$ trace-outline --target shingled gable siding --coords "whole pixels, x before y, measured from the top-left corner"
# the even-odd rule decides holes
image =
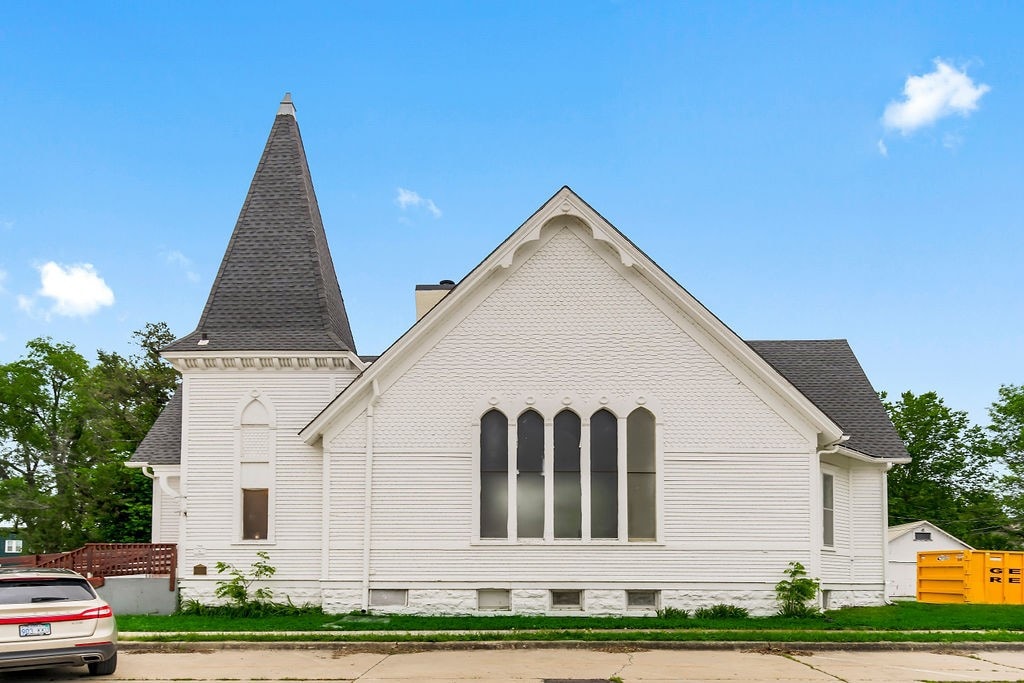
[[[186,420],[188,477],[186,484],[188,512],[185,547],[180,549],[187,588],[194,564],[212,565],[219,560],[248,566],[256,549],[266,549],[280,574],[290,580],[319,580],[321,571],[323,467],[322,450],[304,444],[297,433],[355,375],[354,371],[328,372],[307,370],[252,372],[210,370],[186,375],[189,403]],[[241,541],[238,478],[239,411],[252,399],[253,390],[273,411],[274,466],[271,485],[273,541],[266,544]]]
[[[818,477],[816,443],[780,416],[746,386],[752,377],[739,379],[653,304],[582,231],[567,229],[554,235],[381,395],[374,412],[372,586],[411,588],[409,611],[415,610],[416,588],[520,586],[540,590],[561,586],[634,586],[636,581],[657,582],[665,590],[663,604],[725,595],[746,596],[771,610],[772,587],[789,561],[799,560],[817,568],[820,548],[811,542],[819,504],[809,483]],[[640,395],[649,397],[662,434],[660,537],[656,544],[556,542],[508,543],[473,542],[477,529],[473,422],[481,417],[491,395],[512,420],[525,407],[524,396],[559,406],[565,396],[584,418],[599,408],[602,395],[617,399]],[[332,476],[332,500],[357,499],[331,517],[331,579],[358,580],[357,566],[342,557],[361,547],[361,509],[366,426],[361,416],[328,442]],[[549,420],[557,411],[541,410]]]

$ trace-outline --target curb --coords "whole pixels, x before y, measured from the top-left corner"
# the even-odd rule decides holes
[[[629,652],[652,650],[706,651],[750,651],[768,654],[788,654],[839,651],[939,652],[944,653],[994,651],[1024,651],[1024,643],[992,642],[931,643],[921,642],[801,642],[737,641],[726,642],[670,641],[456,641],[443,642],[347,641],[332,642],[278,641],[256,642],[247,641],[161,642],[133,641],[119,641],[119,651],[143,653],[197,653],[221,650],[330,650],[345,653],[403,654],[433,651],[518,650],[554,649]]]

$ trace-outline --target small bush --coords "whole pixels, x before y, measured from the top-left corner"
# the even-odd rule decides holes
[[[698,608],[694,613],[694,617],[698,619],[743,619],[749,617],[749,611],[745,608],[738,606],[726,604],[716,604],[709,607]]]
[[[687,610],[674,607],[664,607],[656,611],[659,619],[668,620],[683,620],[688,618],[689,614]]]
[[[233,618],[284,616],[323,615],[322,607],[307,605],[296,606],[290,600],[286,603],[268,602],[252,602],[242,605],[233,604],[205,605],[194,599],[190,599],[183,602],[176,614],[191,616]]]
[[[269,564],[269,554],[263,550],[256,553],[258,559],[252,563],[248,573],[243,572],[233,565],[223,562],[217,562],[216,567],[218,574],[228,573],[231,579],[217,581],[214,593],[219,598],[227,598],[235,607],[243,607],[253,604],[269,602],[273,596],[272,590],[265,587],[250,590],[255,582],[272,577],[276,572],[276,568]]]
[[[820,585],[819,581],[808,577],[805,567],[799,562],[790,562],[787,569],[783,572],[790,578],[781,581],[776,585],[775,589],[780,607],[778,614],[781,616],[801,618],[812,616],[820,613],[817,605],[811,603],[816,597]]]

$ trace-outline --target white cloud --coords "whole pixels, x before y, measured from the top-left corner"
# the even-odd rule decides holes
[[[71,317],[76,316],[83,317],[95,313],[100,307],[113,305],[115,299],[113,292],[91,264],[75,264],[66,267],[51,261],[39,267],[42,285],[36,295],[54,300],[48,312],[44,313],[47,317],[51,314]],[[19,294],[18,299],[19,308],[31,314],[35,314],[35,298]]]
[[[991,89],[986,83],[976,85],[964,70],[959,70],[941,59],[935,59],[935,71],[919,76],[909,76],[903,87],[904,100],[890,102],[884,112],[883,123],[887,129],[896,130],[905,135],[910,134],[941,119],[955,114],[965,117],[977,109],[980,98]]]
[[[442,212],[432,199],[422,197],[418,192],[399,187],[395,201],[398,206],[404,211],[410,208],[422,208],[428,212],[436,219],[442,217]]]
[[[888,157],[888,148],[883,139],[879,139],[877,143],[878,150],[880,154],[884,157]]]
[[[6,291],[4,284],[7,278],[7,272],[0,268],[0,295]]]
[[[198,282],[200,278],[199,274],[194,270],[192,260],[186,257],[181,251],[173,250],[164,254],[165,260],[170,264],[178,267],[183,270],[187,279],[191,282]]]

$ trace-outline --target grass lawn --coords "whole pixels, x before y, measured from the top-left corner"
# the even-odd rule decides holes
[[[200,616],[181,614],[166,616],[121,615],[116,618],[121,631],[195,633],[189,636],[155,637],[159,639],[184,640],[225,639],[199,635],[202,631],[317,631],[323,634],[286,638],[310,640],[606,640],[773,641],[862,642],[895,641],[945,642],[974,640],[1024,642],[1024,606],[990,605],[935,605],[907,602],[881,607],[847,608],[804,619],[773,617],[737,619],[715,619],[636,617],[458,616],[350,615],[328,615],[316,610],[285,616],[245,617]],[[368,631],[499,631],[485,635],[456,633],[412,635],[390,633],[373,636],[345,632]],[[270,640],[282,638],[270,635],[246,636],[245,640]],[[951,630],[978,630],[986,633],[942,633]]]

